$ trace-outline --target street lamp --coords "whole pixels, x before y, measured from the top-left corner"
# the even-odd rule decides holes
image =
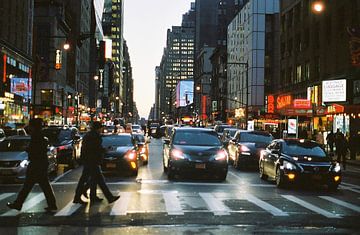
[[[313,12],[318,14],[324,11],[325,6],[323,2],[319,1],[316,1],[312,3],[312,8]]]
[[[70,49],[70,45],[67,41],[63,46],[64,50],[69,50]]]

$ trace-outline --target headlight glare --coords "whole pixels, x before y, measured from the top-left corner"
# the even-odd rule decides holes
[[[242,153],[243,152],[247,152],[251,150],[247,147],[248,146],[243,145],[242,145],[240,149]]]
[[[336,173],[341,171],[341,167],[339,163],[336,163],[334,167],[333,166],[333,171],[336,172]]]
[[[176,160],[185,159],[185,157],[182,151],[175,149],[174,148],[171,152],[171,156]]]
[[[24,160],[20,162],[19,166],[23,168],[27,167],[29,163],[29,161],[28,160]]]
[[[220,160],[226,160],[227,158],[227,154],[224,150],[220,150],[219,152],[218,150],[217,156],[216,154],[215,160],[219,161]]]
[[[289,170],[296,170],[296,166],[294,164],[287,161],[283,161],[283,163],[284,169]]]

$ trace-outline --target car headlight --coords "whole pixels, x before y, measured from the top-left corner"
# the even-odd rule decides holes
[[[28,160],[24,160],[20,162],[19,166],[23,168],[27,167],[29,163],[29,161]]]
[[[136,158],[136,152],[132,150],[128,152],[127,152],[125,156],[128,160],[135,160]]]
[[[215,160],[219,161],[222,160],[226,160],[227,158],[227,153],[223,150],[219,150],[221,151],[218,151],[215,157]]]
[[[332,171],[337,173],[341,171],[341,167],[339,163],[337,163],[333,166]]]
[[[171,152],[171,157],[175,160],[185,159],[186,158],[182,151],[175,149],[174,148]]]
[[[243,145],[242,145],[240,149],[242,153],[243,152],[249,152],[250,150],[247,146]]]
[[[296,166],[294,164],[287,161],[283,161],[283,168],[287,170],[296,170]]]

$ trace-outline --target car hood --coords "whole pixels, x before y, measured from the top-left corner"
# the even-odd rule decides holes
[[[111,146],[111,148],[105,153],[105,157],[119,157],[123,156],[129,151],[133,149],[133,147],[131,146]]]
[[[0,155],[0,161],[20,161],[24,160],[28,158],[28,156],[27,152],[23,151],[21,152],[1,152]]]
[[[56,147],[66,145],[68,145],[72,143],[72,140],[65,140],[61,141],[53,142],[51,144]]]
[[[178,145],[174,145],[174,148],[179,150],[183,152],[188,158],[190,160],[202,160],[209,159],[216,155],[218,151],[222,149],[222,147],[220,146],[188,146]]]
[[[326,157],[322,157],[316,156],[306,155],[308,156],[293,156],[292,158],[295,162],[303,164],[311,164],[326,163],[330,164],[331,162],[330,158]]]

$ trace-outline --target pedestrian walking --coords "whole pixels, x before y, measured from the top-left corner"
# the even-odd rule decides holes
[[[54,193],[52,188],[49,182],[48,175],[48,155],[47,157],[48,139],[42,134],[42,119],[38,118],[34,119],[31,119],[29,123],[29,131],[31,136],[31,140],[29,145],[27,149],[28,155],[29,164],[27,168],[25,181],[17,197],[14,202],[8,202],[7,206],[12,209],[21,210],[23,204],[34,185],[38,183],[44,194],[47,202],[48,207],[45,208],[46,211],[52,211],[57,210],[56,201]]]
[[[87,189],[85,184],[90,181],[90,201],[93,202],[101,201],[103,199],[96,197],[96,187],[98,184],[109,203],[116,201],[121,196],[113,196],[107,186],[103,175],[101,171],[100,167],[105,150],[102,146],[102,139],[100,134],[103,128],[100,122],[97,121],[93,123],[90,133],[89,132],[84,136],[82,146],[81,153],[83,165],[83,170],[82,175],[79,180],[76,190],[73,202],[76,203],[85,204],[86,202],[82,201],[81,196]]]
[[[337,161],[342,164],[344,171],[346,168],[346,156],[348,148],[348,143],[343,133],[341,133],[339,129],[338,129],[335,135],[335,144],[337,157]]]
[[[332,129],[328,135],[327,134],[326,140],[329,147],[331,153],[333,153],[335,140],[335,135]]]

